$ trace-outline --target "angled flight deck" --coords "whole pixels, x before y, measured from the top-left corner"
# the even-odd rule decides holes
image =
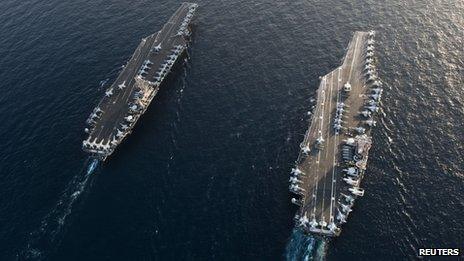
[[[366,167],[369,149],[371,145],[370,128],[376,124],[372,115],[377,112],[382,90],[381,83],[378,79],[374,62],[374,31],[370,32],[356,32],[350,42],[342,65],[321,78],[320,85],[317,92],[317,103],[313,112],[311,122],[301,146],[301,151],[290,179],[290,191],[296,194],[298,198],[292,198],[292,202],[301,207],[296,216],[296,223],[307,232],[327,236],[338,236],[341,230],[341,224],[345,223],[356,198],[364,194],[364,190],[359,187],[362,178]]]
[[[145,111],[158,91],[161,84],[173,66],[186,50],[190,37],[190,24],[198,4],[188,3],[182,3],[169,20],[160,31],[147,37],[142,40],[116,80],[106,91],[104,96],[92,113],[87,121],[90,126],[84,130],[90,135],[83,142],[83,150],[89,153],[94,157],[103,160],[113,153],[116,148],[132,130],[136,122]]]

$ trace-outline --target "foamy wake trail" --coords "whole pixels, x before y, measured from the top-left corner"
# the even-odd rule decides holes
[[[323,240],[312,237],[303,233],[298,229],[294,229],[292,233],[291,237],[287,245],[285,255],[285,260],[290,261],[294,261],[325,260],[326,248],[327,243]]]
[[[72,179],[65,189],[58,202],[54,207],[43,219],[39,228],[36,230],[30,233],[25,247],[18,255],[18,260],[41,260],[46,259],[48,253],[53,252],[60,243],[62,239],[67,217],[71,214],[73,205],[85,189],[91,176],[91,174],[95,172],[99,164],[98,160],[88,158],[83,167]]]

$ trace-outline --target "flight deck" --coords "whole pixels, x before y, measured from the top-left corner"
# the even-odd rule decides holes
[[[104,96],[90,115],[87,121],[88,126],[84,131],[90,135],[83,142],[83,150],[89,153],[94,157],[103,160],[113,153],[116,148],[128,134],[130,134],[135,124],[147,108],[158,91],[161,84],[174,65],[186,50],[190,39],[190,26],[193,16],[198,5],[193,3],[182,3],[161,30],[142,39],[132,56],[114,82],[105,92]]]
[[[345,223],[356,198],[364,195],[364,190],[359,187],[367,165],[368,153],[372,143],[370,133],[371,128],[375,125],[374,115],[379,109],[380,98],[382,93],[381,82],[377,76],[374,53],[374,31],[368,32],[355,32],[348,46],[342,65],[320,78],[320,83],[317,93],[317,101],[312,114],[310,125],[301,144],[301,150],[290,180],[290,191],[298,196],[291,201],[300,207],[295,219],[297,225],[307,232],[324,236],[338,236],[341,230],[341,224]]]

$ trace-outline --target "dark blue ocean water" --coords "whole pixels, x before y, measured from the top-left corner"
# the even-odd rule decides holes
[[[1,0],[0,8],[0,260],[298,260],[318,256],[333,260],[351,260],[414,259],[419,247],[462,247],[464,243],[464,108],[464,15],[464,2],[456,0],[272,1],[268,0],[230,1],[200,1],[189,61],[172,75],[168,85],[159,94],[132,134],[109,161],[88,172],[91,162],[80,148],[85,120],[104,92],[103,82],[112,81],[143,37],[158,30],[179,5],[179,1]],[[340,237],[327,244],[292,232],[295,209],[290,203],[287,180],[308,122],[307,112],[318,83],[318,77],[338,66],[353,30],[377,29],[380,74],[386,84],[381,122],[374,132],[375,147],[371,150],[368,172],[363,184],[367,195],[358,202]]]

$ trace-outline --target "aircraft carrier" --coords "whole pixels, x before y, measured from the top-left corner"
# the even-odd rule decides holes
[[[289,190],[296,195],[291,201],[300,207],[295,217],[296,225],[306,232],[324,237],[334,237],[340,234],[342,224],[346,222],[349,215],[357,198],[364,195],[364,190],[359,186],[365,174],[368,159],[368,155],[372,142],[370,133],[376,122],[373,117],[379,110],[379,105],[382,92],[382,83],[378,77],[376,69],[374,30],[367,32],[355,32],[349,44],[341,66],[324,76],[320,77],[320,84],[317,93],[317,101],[312,112],[312,116],[309,127],[301,144],[301,149],[296,164],[291,173]]]
[[[104,96],[90,115],[87,121],[88,127],[84,129],[88,136],[83,142],[82,146],[84,151],[90,153],[92,157],[103,160],[112,154],[120,143],[130,134],[136,123],[147,108],[158,91],[160,86],[175,64],[187,49],[191,33],[190,25],[196,9],[199,5],[192,3],[182,3],[161,30],[142,39],[132,56],[113,84],[106,90]]]

